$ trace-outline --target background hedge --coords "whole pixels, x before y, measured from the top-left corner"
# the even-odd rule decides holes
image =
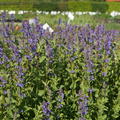
[[[13,2],[12,0],[12,3],[8,2],[1,2],[0,5],[0,9],[4,9],[4,10],[8,9],[15,10],[33,10],[50,11],[54,11],[52,10],[59,11],[92,11],[107,12],[116,11],[120,11],[120,2],[94,2],[86,1],[88,2],[80,1],[76,1],[60,2],[38,2],[40,1],[33,2],[31,1],[27,2],[22,0],[21,2]]]

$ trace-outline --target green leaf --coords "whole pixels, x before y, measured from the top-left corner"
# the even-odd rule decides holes
[[[3,95],[1,96],[0,97],[0,104],[4,104],[5,103],[5,99]]]
[[[46,58],[46,56],[42,56],[39,61],[41,64]]]
[[[43,96],[45,94],[45,90],[39,90],[38,94],[39,96]]]

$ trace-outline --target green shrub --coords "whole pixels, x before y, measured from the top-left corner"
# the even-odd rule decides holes
[[[0,5],[0,9],[3,10],[17,10],[15,11],[22,10],[32,10],[33,6],[29,4],[22,5],[21,3],[21,5],[17,4],[18,5]]]
[[[100,3],[96,2],[95,3],[93,2],[91,3],[92,9],[92,11],[98,11],[103,13],[107,11],[109,7],[107,3],[105,2]]]
[[[1,1],[0,9],[7,10],[21,10],[19,9],[26,10],[33,10],[50,11],[54,11],[52,10],[57,11],[94,11],[92,12],[96,11],[104,13],[107,12],[116,11],[120,11],[120,3],[118,2],[96,2],[84,1],[86,2],[82,1],[75,1],[59,2],[46,2],[36,1],[36,2],[31,0],[29,1],[24,0],[26,1],[21,0],[23,1],[16,1],[15,3],[13,0],[11,4],[9,1],[9,0],[7,1],[9,2],[5,2],[1,0],[0,3]]]
[[[39,2],[41,3],[37,3],[33,4],[33,9],[38,10],[44,11],[48,11],[57,10],[58,8],[58,4],[57,3],[45,2]]]
[[[68,1],[67,4],[68,10],[71,11],[94,11],[92,12],[97,11],[104,13],[105,12],[120,11],[120,3],[118,2],[93,2],[85,1],[87,2],[79,1],[80,2],[72,1]]]
[[[64,11],[68,10],[67,3],[68,2],[60,2],[58,5],[58,10],[63,11]]]
[[[109,7],[108,12],[115,11],[120,11],[120,3],[118,2],[107,2],[107,3]]]
[[[68,10],[71,11],[92,11],[92,9],[91,2],[79,2],[71,1],[67,3],[68,5]]]

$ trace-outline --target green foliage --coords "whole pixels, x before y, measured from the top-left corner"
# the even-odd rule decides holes
[[[118,6],[120,6],[120,2],[107,2],[108,6],[109,6],[107,11],[109,12],[114,11],[120,11],[120,7]]]
[[[109,7],[109,6],[106,2],[98,3],[93,3],[95,2],[91,3],[92,9],[93,11],[97,11],[102,12],[102,13],[107,12],[107,11]]]
[[[68,7],[68,10],[71,11],[92,11],[92,9],[91,2],[79,2],[71,1],[67,3]]]
[[[83,1],[79,2],[78,0],[78,2],[72,1],[68,2],[70,1],[67,2],[68,6],[68,10],[73,11],[96,11],[104,13],[105,12],[120,11],[120,6],[119,8],[120,4],[119,2],[89,2],[85,1],[87,2]]]
[[[54,11],[52,10],[57,11],[96,11],[104,13],[105,12],[120,11],[120,3],[118,2],[98,2],[94,1],[96,2],[91,1],[93,2],[87,1],[76,1],[58,2],[59,1],[55,2],[47,1],[48,2],[40,1],[32,1],[34,2],[30,1],[29,2],[27,1],[20,1],[19,3],[15,2],[14,2],[10,4],[6,3],[7,4],[1,4],[1,5],[0,9],[7,10],[33,10],[50,11]]]
[[[3,3],[1,6],[0,4],[0,9],[3,10],[17,10],[15,11],[22,10],[34,10],[33,7],[33,5],[31,4],[20,4],[22,5],[18,4],[13,4],[15,5],[11,4],[6,4],[4,5]]]
[[[37,3],[33,4],[33,9],[37,10],[46,11],[53,11],[51,10],[55,11],[58,10],[58,4],[57,3],[47,2],[49,3],[43,2],[39,2],[41,3]]]
[[[0,88],[0,120],[15,120],[19,119],[32,120],[42,120],[50,118],[50,120],[76,120],[84,118],[88,120],[118,120],[120,111],[120,58],[116,58],[116,52],[118,37],[118,32],[110,31],[106,31],[102,25],[93,28],[88,25],[83,27],[82,26],[62,25],[57,26],[53,33],[49,33],[48,31],[43,31],[40,24],[30,25],[24,22],[23,25],[22,30],[17,32],[14,28],[13,32],[10,28],[14,24],[10,23],[8,27],[3,21],[1,32],[2,30],[3,34],[7,27],[7,32],[9,31],[11,39],[7,38],[1,34],[0,37],[0,55],[5,55],[0,58],[0,62],[3,61],[5,62],[0,65],[0,85],[6,84]],[[25,85],[22,87],[15,85],[19,82],[21,82]],[[43,110],[45,107],[50,114],[47,116]],[[7,61],[4,60],[4,58],[8,57]],[[8,82],[5,83],[2,78]],[[110,50],[110,54],[106,53]],[[90,68],[92,72],[87,70]],[[37,49],[33,49],[34,46]],[[104,76],[103,73],[107,73]],[[93,79],[90,79],[92,75]],[[47,103],[47,106],[43,105]],[[90,63],[90,66],[87,64]]]

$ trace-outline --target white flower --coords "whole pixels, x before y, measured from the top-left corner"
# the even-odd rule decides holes
[[[93,16],[91,15],[96,15],[98,13],[96,12],[89,12],[89,15]]]
[[[28,13],[28,11],[24,11],[24,13]]]
[[[23,11],[18,11],[18,14],[23,14],[25,12]]]
[[[113,17],[115,17],[116,16],[114,10],[113,13],[112,11],[110,15]]]
[[[62,12],[58,11],[57,10],[57,14],[60,14]]]
[[[4,12],[4,10],[0,10],[0,12]]]
[[[40,13],[42,12],[37,10],[36,13],[38,14],[42,14]]]
[[[17,12],[13,11],[9,11],[8,14],[15,14]]]
[[[68,16],[69,20],[74,20],[74,17],[72,13],[70,12],[69,11]]]
[[[49,32],[52,33],[54,30],[51,28],[49,28]]]
[[[46,22],[43,26],[43,29],[46,30],[47,30],[51,33],[54,31]]]
[[[80,12],[76,12],[76,15],[82,15],[84,13]]]
[[[51,15],[57,15],[57,12],[55,11],[51,11]]]
[[[49,13],[50,12],[44,11],[43,14],[48,15]]]
[[[64,11],[63,13],[62,11],[61,15],[65,15]]]
[[[49,26],[46,22],[43,26],[43,29],[46,30],[47,30],[48,27],[49,29]]]
[[[35,24],[35,19],[29,19],[29,24]]]
[[[110,16],[111,15],[113,17],[120,15],[120,12],[115,11],[111,12]]]

